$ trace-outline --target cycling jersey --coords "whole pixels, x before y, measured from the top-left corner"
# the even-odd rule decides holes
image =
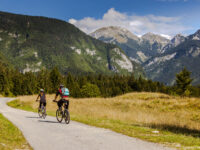
[[[63,98],[67,98],[69,96],[63,96],[62,91],[63,90],[59,89],[56,94],[56,96],[60,95],[62,99]]]
[[[44,92],[41,96],[41,93],[37,96],[40,97],[40,102],[46,103],[46,97]]]

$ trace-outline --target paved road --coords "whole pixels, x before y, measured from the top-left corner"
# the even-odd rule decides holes
[[[143,141],[138,139],[129,137],[121,134],[116,133],[106,129],[99,128],[93,127],[76,122],[71,121],[69,125],[62,123],[58,123],[55,117],[51,117],[47,116],[45,120],[38,118],[37,113],[28,112],[11,108],[6,105],[6,102],[12,99],[7,98],[0,98],[0,112],[18,127],[23,133],[25,137],[32,147],[36,150],[169,150],[169,148],[164,147],[160,145]]]

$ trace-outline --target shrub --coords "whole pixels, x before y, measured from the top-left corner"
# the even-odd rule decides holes
[[[81,91],[81,96],[84,97],[96,97],[100,96],[100,91],[97,85],[88,83],[86,84],[82,87],[80,93]]]

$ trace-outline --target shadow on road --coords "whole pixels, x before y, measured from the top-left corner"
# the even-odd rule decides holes
[[[38,120],[39,122],[50,123],[58,123],[61,124],[59,122],[55,121],[42,120]]]
[[[26,116],[26,118],[34,118],[39,119],[41,117],[36,117]]]

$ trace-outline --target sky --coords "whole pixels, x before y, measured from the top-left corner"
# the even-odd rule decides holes
[[[109,26],[120,26],[125,28],[129,30],[133,33],[140,36],[148,32],[152,32],[158,34],[160,34],[167,37],[171,37],[179,33],[186,35],[192,34],[193,33],[200,29],[200,21],[199,17],[200,11],[200,0],[0,0],[0,11],[37,16],[43,16],[60,19],[69,22],[73,24],[85,32],[88,33],[94,32],[98,28]]]

